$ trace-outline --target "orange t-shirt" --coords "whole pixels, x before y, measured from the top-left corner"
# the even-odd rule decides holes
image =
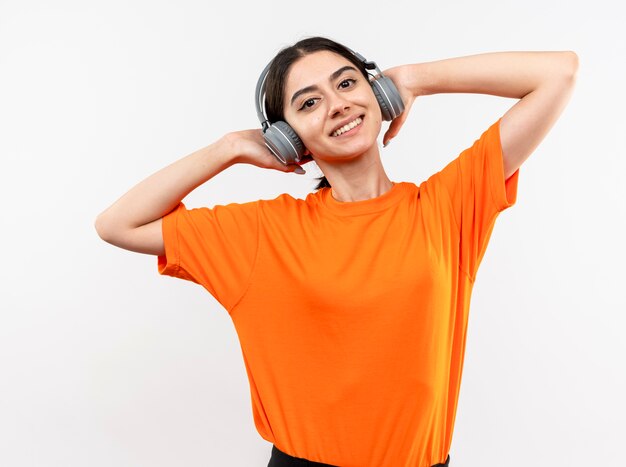
[[[339,202],[333,198],[329,187],[307,195],[303,201],[284,193],[273,199],[187,210],[182,203],[162,219],[166,255],[158,257],[158,273],[193,281],[207,289],[228,311],[238,335],[249,382],[255,426],[262,437],[290,455],[342,467],[427,467],[445,461],[450,449],[462,373],[470,297],[475,277],[499,212],[515,204],[519,170],[505,182],[498,120],[452,162],[419,186],[408,182],[396,182],[384,195],[363,201]]]

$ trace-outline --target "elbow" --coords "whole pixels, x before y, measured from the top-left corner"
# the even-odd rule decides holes
[[[103,216],[103,214],[101,214],[96,217],[94,224],[94,227],[99,237],[103,240],[108,243],[113,243],[112,229],[110,225],[107,221]]]
[[[567,63],[566,68],[568,76],[574,81],[576,80],[578,72],[579,64],[579,59],[577,54],[573,51],[569,50],[569,51],[564,52],[567,58]]]
[[[94,224],[94,227],[98,235],[102,240],[106,241],[107,236],[105,226],[103,222],[101,214],[96,217]]]
[[[565,88],[570,88],[576,85],[579,63],[578,55],[572,50],[555,52],[552,57],[553,60],[551,69],[549,73],[546,77],[545,81],[550,82],[558,81],[558,85]]]

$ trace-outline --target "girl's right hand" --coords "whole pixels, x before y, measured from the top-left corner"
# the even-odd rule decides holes
[[[272,169],[287,172],[306,173],[300,166],[313,160],[307,150],[300,164],[296,163],[285,165],[269,150],[265,144],[264,137],[261,129],[252,129],[232,132],[225,135],[222,139],[227,145],[234,156],[235,163],[245,163],[257,166],[263,168]]]

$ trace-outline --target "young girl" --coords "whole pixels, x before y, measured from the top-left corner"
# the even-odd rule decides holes
[[[263,129],[235,131],[170,165],[141,182],[96,218],[96,230],[105,241],[132,251],[158,255],[158,272],[196,282],[206,288],[228,311],[238,334],[249,380],[255,425],[260,435],[273,444],[269,466],[326,465],[349,467],[424,467],[448,465],[463,365],[471,290],[498,214],[516,203],[519,169],[559,117],[573,90],[578,62],[574,52],[499,52],[396,67],[383,73],[355,52],[329,39],[314,36],[280,51],[260,77],[256,96]],[[420,184],[389,180],[382,164],[377,139],[384,119],[393,120],[383,139],[385,145],[399,132],[416,97],[441,92],[485,93],[521,99],[444,168]],[[299,200],[285,193],[273,199],[189,209],[180,201],[192,190],[234,164],[242,163],[275,170],[303,172],[301,166],[314,159],[324,175],[314,192]]]

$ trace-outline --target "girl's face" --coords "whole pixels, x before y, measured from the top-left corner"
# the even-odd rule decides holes
[[[381,130],[382,116],[379,105],[368,81],[352,63],[343,57],[330,51],[319,51],[301,58],[292,65],[286,81],[284,101],[284,115],[286,121],[298,135],[309,153],[317,158],[330,161],[351,159],[364,153],[376,145],[376,140]]]

